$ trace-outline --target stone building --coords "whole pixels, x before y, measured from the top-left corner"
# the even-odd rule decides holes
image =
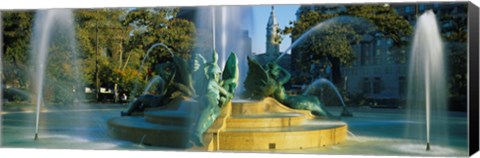
[[[410,49],[409,45],[399,48],[393,48],[393,39],[385,38],[380,32],[372,36],[364,36],[360,43],[352,46],[353,47],[356,58],[351,67],[343,66],[341,70],[342,77],[345,82],[341,85],[337,85],[339,89],[345,89],[350,94],[362,94],[369,98],[376,100],[404,100],[406,96],[407,79],[409,55]],[[438,18],[439,23],[442,36],[450,34],[458,29],[458,26],[466,26],[467,10],[466,3],[450,2],[445,3],[402,3],[386,5],[386,7],[393,7],[397,14],[404,17],[414,28],[417,17],[427,10],[433,10]],[[312,10],[328,14],[340,13],[346,9],[345,5],[308,5],[300,7],[297,11],[297,20],[301,14]],[[466,47],[466,43],[456,43],[444,40],[447,55],[450,56],[456,53],[466,53],[461,51],[448,51],[451,49],[461,49]],[[295,65],[301,64],[294,61],[301,53],[306,53],[294,49],[292,52],[292,71],[297,72]],[[414,37],[402,37],[408,39]],[[297,73],[293,75],[302,75]],[[455,48],[451,47],[458,46]]]

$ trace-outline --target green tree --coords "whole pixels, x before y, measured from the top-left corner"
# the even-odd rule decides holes
[[[142,86],[146,83],[148,69],[155,64],[171,58],[168,52],[164,49],[160,47],[153,50],[143,68],[139,69],[141,63],[148,49],[155,43],[161,42],[169,46],[178,55],[188,58],[193,45],[193,35],[195,31],[193,23],[188,21],[176,18],[177,9],[170,8],[154,9],[139,8],[137,9],[112,9],[78,10],[75,12],[77,25],[77,38],[80,44],[83,59],[84,71],[86,84],[96,86],[98,79],[98,85],[113,88],[116,93],[120,88],[129,93],[135,89],[140,91]]]
[[[467,82],[467,63],[468,59],[467,48],[467,11],[467,4],[462,4],[456,13],[452,14],[442,14],[439,19],[439,24],[445,25],[441,29],[442,38],[444,39],[445,49],[445,53],[447,54],[448,62],[448,70],[449,74],[448,77],[450,96],[466,96],[467,92],[468,83]]]
[[[71,104],[77,96],[73,91],[73,89],[78,89],[76,88],[77,82],[77,78],[76,74],[75,69],[78,66],[74,60],[74,55],[76,55],[72,53],[72,48],[69,42],[64,42],[66,41],[72,40],[65,36],[67,30],[57,29],[51,35],[51,45],[49,45],[47,66],[45,70],[45,79],[43,85],[44,89],[44,93],[43,97],[45,101],[50,102]]]
[[[135,60],[141,61],[152,46],[157,43],[163,43],[177,55],[185,59],[189,59],[194,46],[196,30],[193,23],[187,20],[181,19],[176,17],[179,10],[178,8],[135,8],[137,9],[130,10],[122,22],[124,26],[129,26],[130,37],[128,41],[126,41],[126,52],[135,52]],[[147,58],[142,68],[138,74],[145,74],[154,68],[151,68],[157,64],[173,59],[171,55],[166,48],[159,46],[154,48]],[[124,72],[118,75],[128,74],[133,72]],[[138,70],[139,65],[135,66]],[[148,79],[147,75],[144,79]]]
[[[48,102],[71,104],[76,99],[80,99],[78,94],[74,93],[80,88],[78,82],[80,81],[77,75],[80,75],[79,68],[79,61],[76,56],[75,31],[72,25],[67,25],[71,17],[66,17],[49,21],[53,23],[48,30],[48,42],[46,53],[47,57],[43,85],[43,101]],[[39,58],[39,50],[31,50],[36,54],[32,54],[32,64]],[[43,25],[44,21],[37,21],[41,18],[36,18],[35,25]],[[35,35],[34,34],[35,40],[39,40],[42,38]],[[36,76],[32,80],[37,80],[41,76]],[[36,13],[36,16],[41,13]],[[36,31],[43,31],[41,30],[33,30]]]
[[[322,58],[326,58],[330,61],[332,70],[332,81],[336,84],[341,83],[341,65],[349,65],[354,61],[355,57],[352,47],[352,45],[357,43],[361,40],[363,35],[368,34],[375,38],[379,32],[383,37],[390,38],[394,41],[394,47],[400,47],[404,45],[408,42],[406,38],[412,33],[412,26],[401,16],[396,13],[393,8],[383,5],[352,5],[348,6],[315,6],[316,9],[301,13],[300,18],[296,21],[291,22],[291,26],[284,28],[282,34],[291,34],[292,39],[296,40],[304,33],[316,25],[329,19],[341,16],[346,16],[347,21],[343,22],[339,19],[340,22],[333,22],[333,24],[316,32],[306,38],[294,48],[294,51],[302,52],[299,58],[294,59],[296,63],[320,63]],[[298,64],[301,71],[308,71],[311,64]],[[365,28],[369,23],[374,27],[375,31],[369,31],[374,28]],[[332,12],[328,10],[337,10]]]
[[[95,87],[95,89],[106,86],[110,89],[112,84],[116,93],[119,79],[114,73],[114,69],[124,69],[127,65],[129,56],[126,55],[125,44],[130,38],[128,32],[129,28],[122,25],[122,21],[128,11],[125,9],[87,9],[83,10],[76,10],[75,12],[77,39],[80,44],[80,50],[83,60],[84,79],[86,84]]]
[[[194,45],[194,36],[196,31],[193,23],[184,19],[176,18],[176,14],[179,12],[178,8],[159,8],[155,9],[137,8],[129,12],[123,22],[124,25],[132,26],[132,36],[128,44],[129,45],[128,50],[140,49],[146,52],[153,45],[157,43],[162,43],[166,45],[177,55],[186,58],[190,58],[192,49]],[[153,66],[152,64],[172,59],[170,53],[164,48],[158,47],[151,53],[147,60],[148,65]]]
[[[33,12],[29,11],[2,11],[2,16],[3,28],[2,32],[3,46],[2,50],[3,54],[3,72],[2,81],[7,84],[19,88],[29,88],[29,78],[28,61],[29,57],[28,54],[30,47],[29,45],[32,31]]]
[[[299,67],[302,72],[309,72],[311,68],[310,64],[320,64],[322,58],[327,57],[332,64],[332,69],[335,76],[340,69],[340,64],[350,64],[355,58],[351,45],[351,43],[356,43],[362,38],[355,31],[355,26],[347,23],[335,23],[332,25],[326,25],[319,30],[312,33],[303,39],[294,49],[294,51],[307,52],[309,53],[302,53],[299,58],[294,58],[296,63],[311,63],[309,64],[304,64]],[[302,34],[323,21],[339,16],[336,14],[321,14],[317,12],[311,11],[300,16],[299,21],[294,23],[291,31],[293,39],[298,39]],[[288,30],[286,28],[284,32]],[[333,78],[337,80],[337,77]]]

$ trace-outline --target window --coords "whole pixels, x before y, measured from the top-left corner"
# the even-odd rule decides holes
[[[419,9],[422,13],[425,9],[425,4],[420,4],[419,7]]]
[[[395,59],[395,58],[390,51],[387,50],[386,54],[387,52],[387,56],[386,63],[389,64],[393,64]]]
[[[381,64],[382,60],[381,55],[381,49],[377,48],[376,50],[375,48],[375,51],[373,59],[374,64]]]
[[[363,83],[362,90],[363,88],[363,93],[367,93],[366,94],[370,93],[370,83],[369,78],[365,78],[363,79]]]
[[[382,61],[380,57],[375,57],[375,64],[379,65],[382,64]]]
[[[398,56],[396,60],[396,63],[400,64],[404,64],[407,63],[408,58],[408,54],[406,54],[406,50],[402,49],[404,50],[401,50],[400,54],[396,55]]]
[[[361,46],[361,64],[363,65],[367,65],[374,64],[375,62],[373,56],[374,58],[375,54],[373,47],[374,47],[374,43],[372,42],[370,43],[362,43]]]
[[[375,54],[376,56],[380,56],[381,54],[380,48],[379,50],[377,47]]]
[[[362,53],[364,53],[364,56],[369,56],[369,49],[370,49],[368,44],[363,44],[362,47]]]
[[[381,93],[382,89],[382,82],[380,77],[375,77],[374,79],[373,88],[373,92],[374,94],[378,94]]]
[[[360,58],[361,65],[368,65],[368,52],[366,48],[367,46],[364,44],[362,44],[361,47],[361,52],[360,50],[361,54],[361,58],[360,56],[361,60]]]
[[[402,76],[398,78],[398,83],[399,85],[398,92],[400,96],[405,96],[406,92],[406,88],[407,84],[406,86],[406,81],[404,76]]]
[[[405,12],[408,13],[412,13],[413,11],[413,7],[412,6],[408,6],[405,8]]]
[[[393,45],[393,40],[392,39],[388,39],[387,42],[388,45],[391,46]]]

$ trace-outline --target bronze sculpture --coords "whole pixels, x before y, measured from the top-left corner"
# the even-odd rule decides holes
[[[173,57],[173,61],[161,64],[157,66],[157,73],[163,78],[167,80],[161,80],[156,89],[156,94],[145,94],[140,96],[130,103],[127,110],[121,112],[121,116],[128,116],[135,112],[143,112],[145,109],[159,107],[168,105],[177,98],[187,98],[194,101],[198,104],[198,108],[193,109],[196,116],[190,124],[189,124],[194,130],[190,138],[193,144],[197,146],[203,146],[203,134],[212,124],[220,113],[222,107],[232,99],[238,83],[239,74],[238,73],[238,61],[235,53],[231,53],[225,65],[223,73],[217,64],[218,58],[217,52],[213,50],[212,57],[212,61],[205,63],[205,58],[197,53],[189,65],[185,60],[176,56]],[[180,102],[176,104],[182,104]]]
[[[276,61],[273,61],[265,65],[264,67],[249,57],[247,57],[249,68],[245,82],[244,82],[246,91],[242,96],[253,99],[261,99],[265,97],[272,97],[284,104],[294,109],[309,110],[315,115],[320,116],[327,118],[337,118],[334,116],[325,109],[320,101],[317,97],[309,95],[302,95],[290,96],[286,94],[285,89],[283,85],[288,82],[291,76],[289,72],[276,63]]]

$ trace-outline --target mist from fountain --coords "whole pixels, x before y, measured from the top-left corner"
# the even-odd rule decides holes
[[[246,59],[251,53],[251,49],[248,48],[251,44],[250,41],[241,40],[248,36],[245,34],[253,20],[251,7],[245,6],[221,6],[217,7],[214,6],[210,7],[198,7],[196,14],[196,28],[198,33],[196,39],[196,44],[206,46],[212,46],[212,48],[206,48],[203,50],[196,50],[192,53],[200,53],[208,60],[210,59],[211,53],[215,48],[218,54],[218,63],[219,67],[224,68],[224,66],[230,53],[233,52],[237,55],[238,59],[239,73],[239,84],[236,93],[244,91],[243,86],[243,81],[245,80],[248,67]]]
[[[141,72],[141,70],[145,62],[149,56],[151,51],[155,48],[159,46],[161,46],[166,49],[167,49],[167,50],[173,58],[174,54],[170,48],[166,45],[162,43],[156,43],[152,45],[147,51],[143,58],[138,70],[138,72]]]
[[[323,78],[320,78],[311,83],[306,89],[303,94],[303,95],[316,94],[315,92],[317,92],[322,88],[325,86],[326,86],[334,91],[342,106],[345,108],[346,106],[345,104],[342,96],[336,87],[332,82],[327,79]]]
[[[446,61],[443,51],[443,46],[435,14],[430,10],[421,15],[418,19],[416,24],[415,33],[410,58],[408,76],[407,109],[407,119],[418,123],[409,125],[406,130],[406,136],[414,140],[421,141],[416,143],[427,143],[427,151],[430,148],[428,144],[432,144],[432,150],[436,149],[433,145],[440,145],[448,143],[448,130],[446,126],[448,122],[445,116],[447,116],[447,97],[448,91],[446,79],[447,70],[445,65]],[[436,135],[431,135],[432,131]]]
[[[18,88],[10,87],[9,89],[8,87],[8,92],[16,95],[19,97],[22,97],[26,100],[30,100],[32,95],[29,91],[23,90]],[[3,87],[2,86],[3,92],[2,90],[2,94],[4,94],[4,92],[7,92],[7,88]],[[2,96],[2,97],[3,98],[5,96]]]
[[[157,75],[155,75],[148,83],[144,90],[142,94],[148,94],[148,93],[152,86],[156,83],[161,84],[161,88],[162,87],[166,86],[164,85],[165,83],[163,79],[161,79],[163,78]]]
[[[173,58],[174,54],[173,51],[166,45],[163,43],[159,42],[154,44],[149,48],[144,56],[140,65],[138,69],[138,72],[142,72],[142,69],[145,63],[145,62],[148,58],[153,49],[159,46],[163,47],[163,48],[167,49],[167,50]],[[135,91],[136,93],[138,89],[138,85],[136,83],[133,90],[133,93],[129,94],[132,95],[128,98],[133,98],[135,97]],[[147,92],[149,88],[148,85],[144,90],[142,94],[145,94],[146,90]],[[137,82],[139,79],[137,75],[136,80]],[[154,81],[154,79],[152,79],[149,83]],[[161,78],[160,78],[160,79],[164,80]],[[159,75],[158,77],[160,77]]]
[[[33,28],[33,34],[31,42],[32,48],[31,54],[32,58],[30,59],[35,59],[34,63],[35,73],[32,77],[32,81],[34,81],[36,98],[36,122],[35,139],[39,138],[38,137],[39,115],[40,109],[40,105],[44,102],[43,97],[43,88],[45,80],[45,68],[46,70],[50,46],[54,42],[52,39],[54,35],[58,35],[61,30],[61,36],[63,36],[67,39],[66,44],[68,44],[68,51],[72,57],[73,63],[77,62],[77,56],[75,34],[73,20],[73,14],[71,10],[63,9],[54,9],[52,10],[41,10],[36,13]],[[79,64],[73,64],[74,68],[76,87],[81,87],[80,78]],[[83,100],[83,95],[80,93],[75,94],[77,100]]]
[[[305,90],[303,94],[304,95],[317,95],[321,93],[321,88],[325,87],[326,86],[335,92],[336,96],[339,100],[342,106],[343,110],[341,115],[344,116],[353,116],[348,110],[343,98],[341,94],[337,88],[330,80],[323,78],[319,78],[310,84]]]

